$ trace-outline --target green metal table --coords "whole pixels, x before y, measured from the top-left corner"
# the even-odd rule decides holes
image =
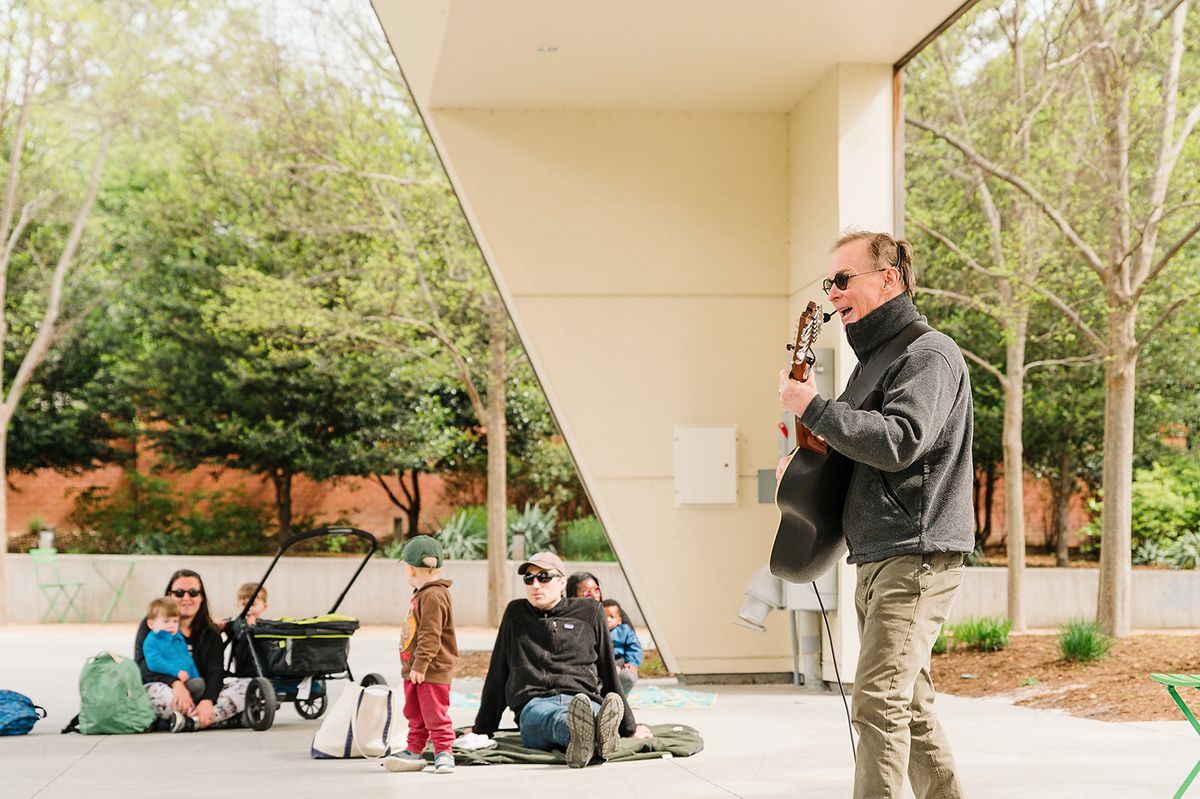
[[[136,618],[140,612],[125,595],[125,591],[136,567],[136,560],[112,559],[103,560],[92,560],[92,568],[113,593],[112,597],[101,616],[101,623],[107,623],[116,609],[119,603],[123,602]],[[106,571],[101,566],[112,566],[117,568]]]
[[[1200,735],[1200,724],[1194,714],[1179,694],[1177,688],[1189,688],[1200,689],[1200,675],[1188,675],[1155,673],[1150,675],[1150,679],[1166,686],[1169,693],[1195,731]],[[1200,761],[1199,759],[1174,795],[1174,799],[1179,799],[1185,794],[1192,783],[1200,772]]]

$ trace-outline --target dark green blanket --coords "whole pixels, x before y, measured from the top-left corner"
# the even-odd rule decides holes
[[[657,758],[666,756],[687,757],[703,750],[703,742],[697,730],[687,725],[662,724],[649,726],[654,736],[648,739],[622,738],[617,752],[608,762],[630,761]],[[519,732],[498,732],[492,736],[497,743],[496,748],[476,750],[453,749],[457,764],[565,764],[565,754],[560,751],[546,751],[528,748],[521,745]],[[427,752],[426,757],[432,761],[432,753]]]

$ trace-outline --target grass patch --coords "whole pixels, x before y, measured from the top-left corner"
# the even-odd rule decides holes
[[[1074,662],[1094,662],[1105,656],[1113,645],[1113,639],[1100,631],[1095,621],[1081,620],[1072,620],[1061,627],[1059,634],[1059,650],[1062,660]]]
[[[1011,621],[1000,617],[987,617],[976,619],[968,619],[951,627],[951,634],[957,644],[969,649],[984,652],[993,652],[1003,650],[1008,646]]]
[[[939,630],[938,635],[933,645],[932,652],[933,654],[938,655],[945,654],[949,648],[949,642],[945,628]]]
[[[664,663],[659,653],[656,649],[643,649],[643,661],[638,672],[640,677],[667,677],[671,676]]]

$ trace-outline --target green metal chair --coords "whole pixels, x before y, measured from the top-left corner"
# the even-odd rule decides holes
[[[68,612],[73,611],[81,623],[85,620],[75,601],[84,584],[82,581],[63,581],[59,573],[56,548],[36,548],[30,550],[29,554],[35,569],[38,587],[47,601],[47,607],[41,621],[45,623],[51,615],[55,615],[59,623],[65,623]]]
[[[1150,679],[1166,686],[1170,695],[1193,728],[1200,734],[1200,724],[1194,714],[1179,694],[1177,688],[1189,688],[1200,689],[1200,675],[1188,675],[1155,673],[1150,675]],[[1179,799],[1184,796],[1193,781],[1200,772],[1200,759],[1196,764],[1174,795],[1174,799]]]

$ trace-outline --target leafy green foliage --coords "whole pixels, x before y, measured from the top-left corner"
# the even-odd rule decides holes
[[[1102,632],[1094,620],[1071,620],[1059,629],[1059,649],[1062,660],[1077,662],[1093,662],[1105,656],[1113,646],[1113,639]]]
[[[486,552],[487,536],[487,526],[486,509],[479,506],[459,510],[447,520],[440,530],[435,533],[435,537],[443,547],[445,558],[453,560],[475,560],[483,558]],[[399,550],[392,556],[399,557]]]
[[[508,509],[508,540],[509,554],[511,558],[513,536],[518,533],[523,535],[526,556],[543,551],[554,551],[554,547],[551,543],[557,524],[557,511],[554,507],[543,508],[538,504],[526,503],[523,510]]]
[[[944,626],[939,632],[932,648],[932,654],[938,655],[945,654],[949,649],[949,640]]]
[[[1194,568],[1194,565],[1175,565],[1176,563],[1193,564],[1197,561],[1189,555],[1190,544],[1173,547],[1173,543],[1187,535],[1200,532],[1200,459],[1195,454],[1184,452],[1155,463],[1149,467],[1135,470],[1132,494],[1132,531],[1135,562],[1145,563],[1165,563],[1176,568]],[[1092,501],[1090,508],[1098,516],[1083,532],[1094,539],[1098,537],[1100,501]]]
[[[114,492],[98,487],[89,488],[77,497],[71,520],[81,528],[83,542],[88,551],[105,553],[188,554],[201,555],[263,553],[272,548],[270,511],[237,491],[194,492],[184,493],[176,490],[164,479],[128,471],[121,487]]]
[[[1200,567],[1200,531],[1190,531],[1183,534],[1168,545],[1163,553],[1162,560],[1169,566],[1176,569],[1195,569]]]
[[[602,524],[595,516],[587,516],[565,522],[562,526],[558,544],[558,552],[564,559],[574,561],[615,561],[616,557],[610,546]]]
[[[1005,618],[994,617],[968,619],[951,627],[952,635],[956,645],[983,652],[993,652],[1005,649],[1008,644],[1011,627],[1011,621]]]

